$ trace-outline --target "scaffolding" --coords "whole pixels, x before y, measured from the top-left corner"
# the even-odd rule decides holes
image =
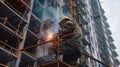
[[[117,67],[120,63],[118,59],[116,57],[119,55],[113,50],[117,48],[115,46],[112,42],[114,41],[112,37],[111,36],[111,32],[108,28],[110,27],[109,26],[101,12],[100,9],[102,9],[97,2],[97,0],[92,0],[89,2],[86,0],[0,0],[0,67],[51,67],[73,67],[68,64],[65,62],[61,60],[64,59],[60,57],[59,50],[59,46],[58,48],[58,52],[57,57],[58,58],[54,59],[48,57],[48,49],[50,42],[55,42],[58,44],[63,41],[60,41],[60,35],[57,36],[55,40],[46,41],[44,42],[42,37],[44,36],[45,38],[45,31],[42,29],[44,24],[44,29],[45,28],[51,28],[48,26],[53,26],[51,25],[54,24],[52,29],[52,32],[54,32],[54,34],[58,33],[59,28],[58,23],[61,16],[61,15],[65,15],[69,16],[74,19],[75,22],[81,27],[83,34],[82,42],[83,46],[80,52],[80,56],[75,62],[75,66],[78,67],[87,67],[92,66],[90,67],[95,67],[99,65],[101,67]],[[41,64],[42,62],[47,60],[54,60],[54,61],[46,63]],[[96,48],[98,55],[99,56],[96,56],[95,52],[95,45],[97,46]],[[62,36],[63,38],[71,35],[67,34],[69,35]],[[112,56],[116,59],[111,60]],[[101,32],[105,31],[106,30],[105,34]],[[108,39],[108,42],[105,41],[105,39]],[[51,23],[47,22],[51,20]],[[46,23],[50,23],[47,25],[45,25]],[[105,25],[105,30],[103,25],[103,24]],[[108,46],[110,46],[110,49],[108,49]],[[44,57],[46,57],[46,60],[44,60]],[[95,35],[92,36],[93,32]],[[37,57],[37,54],[41,54],[39,55]],[[91,7],[93,8],[89,8],[89,6]]]

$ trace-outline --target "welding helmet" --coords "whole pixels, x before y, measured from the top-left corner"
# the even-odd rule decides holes
[[[61,21],[73,20],[67,16],[64,16],[60,18],[60,22],[59,23],[63,22]]]
[[[67,21],[71,21],[73,20],[67,16],[64,16],[60,18],[60,20],[59,24],[61,28],[64,28],[66,26],[67,22]],[[73,23],[74,22],[72,22],[72,23]]]

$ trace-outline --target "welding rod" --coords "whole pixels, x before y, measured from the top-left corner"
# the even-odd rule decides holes
[[[21,51],[28,49],[33,48],[34,48],[38,46],[40,46],[47,43],[52,42],[57,40],[55,39],[51,40],[48,41],[44,42],[43,42],[39,44],[34,45],[26,47],[22,49],[19,50]],[[61,36],[60,39],[62,39],[72,35],[74,33],[69,33],[69,34]]]

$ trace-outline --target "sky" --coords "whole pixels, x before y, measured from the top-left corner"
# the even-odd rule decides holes
[[[119,56],[117,57],[119,60],[120,62],[120,27],[119,29],[120,25],[120,0],[100,0],[101,2],[102,8],[104,9],[105,13],[106,16],[108,20],[106,21],[109,23],[111,32],[112,32],[112,36],[114,40],[114,43],[117,49],[114,50],[118,53]]]

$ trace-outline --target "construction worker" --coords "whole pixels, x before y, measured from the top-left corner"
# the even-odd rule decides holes
[[[77,23],[76,23],[70,18],[66,16],[65,16],[61,18],[60,21],[59,25],[61,29],[60,32],[60,39],[64,39],[62,40],[64,41],[60,42],[59,47],[59,53],[62,54],[63,54],[63,61],[73,66],[75,65],[75,62],[80,55],[81,43],[82,36],[82,32],[80,28]],[[58,54],[57,53],[57,49],[55,45],[54,45],[50,48],[49,52],[54,53]],[[67,36],[62,38],[62,36],[65,36],[65,35]]]

